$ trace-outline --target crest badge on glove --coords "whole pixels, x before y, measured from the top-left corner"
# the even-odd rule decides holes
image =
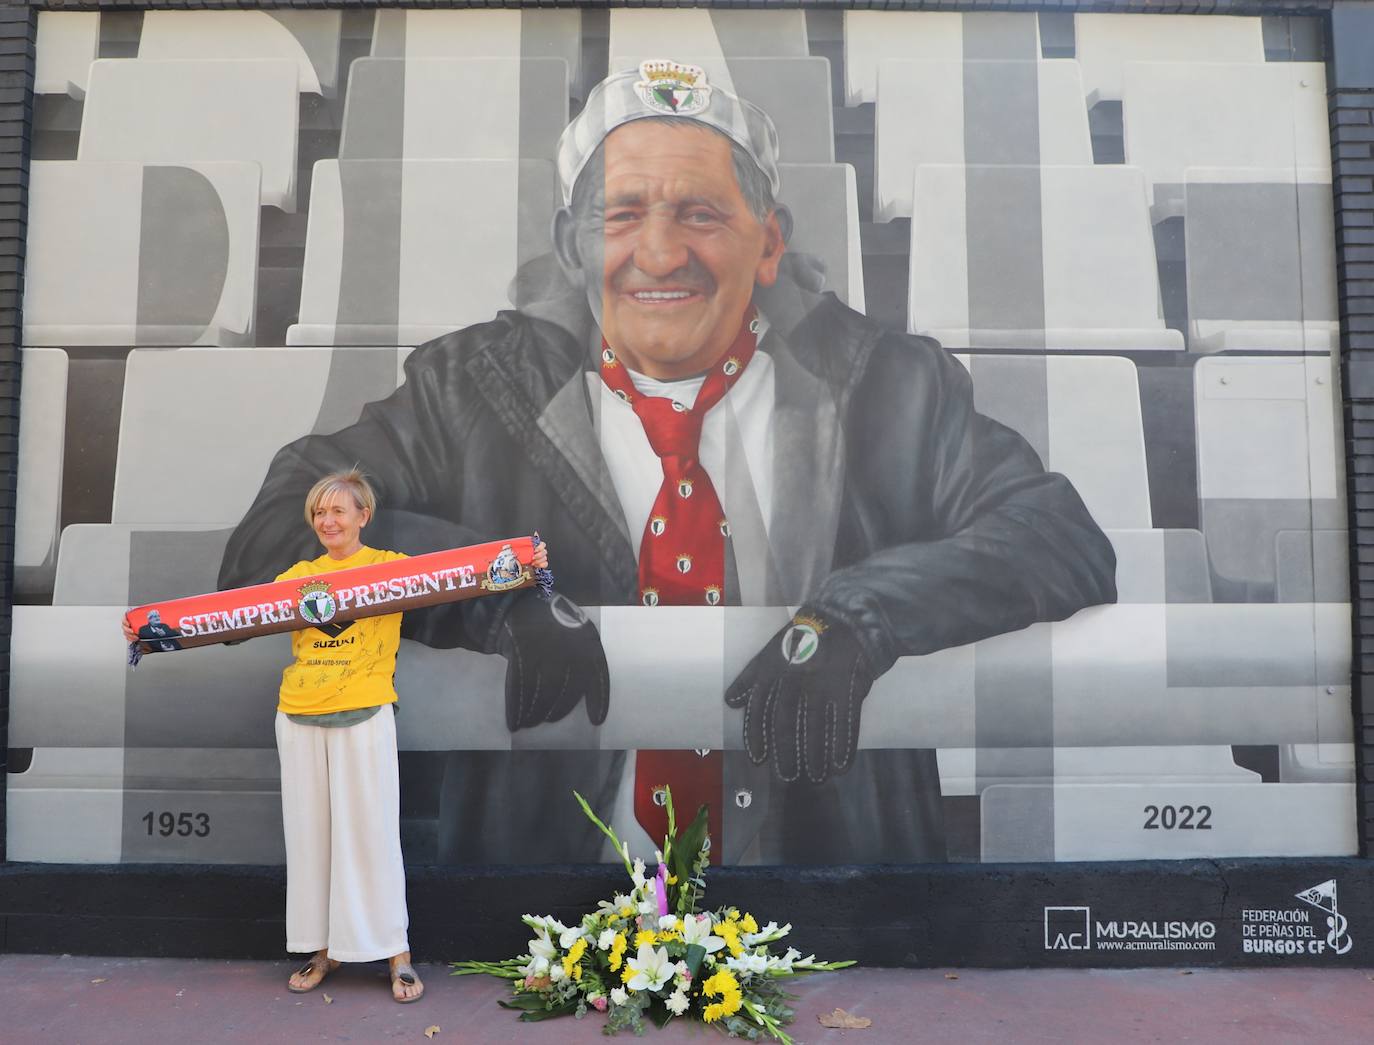
[[[789,664],[798,665],[808,662],[820,648],[820,637],[827,627],[825,623],[814,617],[797,616],[793,619],[792,626],[782,635],[781,648],[782,654]]]

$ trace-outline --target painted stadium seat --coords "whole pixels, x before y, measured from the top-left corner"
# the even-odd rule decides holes
[[[1330,181],[1331,161],[1324,65],[1308,62],[1238,63],[1132,63],[1126,64],[1122,102],[1125,162],[1143,170],[1151,192],[1156,221],[1181,213],[1185,169],[1192,167],[1229,168],[1286,168],[1321,172],[1313,180]]]
[[[99,53],[100,13],[94,12],[40,11],[38,15],[35,51],[34,93],[39,94],[65,94],[77,99],[84,98],[90,67]]]
[[[508,58],[552,57],[566,60],[574,96],[581,97],[581,13],[578,9],[502,10],[411,10],[378,10],[375,17],[371,57],[437,58],[446,57],[469,58],[493,57]],[[456,104],[476,106],[488,103],[486,93],[457,100]]]
[[[1328,172],[1289,169],[1186,169],[1184,194],[1189,346],[1194,352],[1334,352],[1338,350],[1338,322],[1335,271],[1331,261],[1335,251],[1332,190]]]
[[[1099,101],[1123,99],[1124,67],[1130,62],[1235,62],[1262,63],[1266,60],[1260,17],[1217,16],[1200,19],[1182,15],[1076,13],[1074,17],[1076,56],[1083,69],[1083,79],[1089,108]]]
[[[1153,529],[1137,367],[1131,360],[1114,356],[964,355],[955,356],[971,373],[977,410],[1024,435],[1048,469],[1066,475],[1112,543],[1117,555],[1118,603],[1210,603],[1206,553],[1201,534],[1193,529]]]
[[[299,71],[299,92],[334,96],[338,85],[342,13],[338,11],[148,11],[144,13],[138,55],[142,59],[280,59],[295,63]]]
[[[508,307],[510,284],[521,264],[548,252],[555,193],[553,164],[535,160],[407,160],[403,161],[325,160],[315,166],[306,244],[299,324],[288,329],[287,344],[415,344],[493,317],[497,310]]]
[[[1218,599],[1246,602],[1272,601],[1276,596],[1279,547],[1288,574],[1298,538],[1280,535],[1297,532],[1311,547],[1314,531],[1344,531],[1344,476],[1339,464],[1336,395],[1331,357],[1226,357],[1201,358],[1195,369],[1195,401],[1200,509]]]
[[[1050,61],[884,61],[878,66],[876,119],[875,218],[879,222],[912,215],[912,178],[918,168],[926,164],[1092,165],[1093,152],[1077,63],[1058,58]]]
[[[1123,166],[1046,167],[1010,166],[923,166],[916,172],[909,292],[909,330],[933,336],[947,347],[1027,350],[1060,349],[1104,352],[1183,350],[1182,334],[1166,327],[1160,311],[1157,266],[1142,177],[1139,171]]]
[[[197,164],[216,161],[250,161],[261,165],[262,203],[291,213],[295,208],[298,115],[297,64],[279,60],[229,60],[225,61],[112,59],[93,63],[78,148],[78,160]]]
[[[844,33],[844,49],[845,105],[850,107],[877,101],[878,71],[881,62],[892,59],[957,62],[964,58],[964,17],[961,13],[935,12],[844,11],[843,15]],[[1038,38],[1034,45],[1027,43],[1016,52],[1001,56],[1008,58],[1034,59],[1039,57]]]
[[[66,353],[58,349],[28,348],[22,352],[15,512],[14,591],[24,595],[45,594],[52,589],[60,515],[67,407],[68,361]]]
[[[682,51],[672,51],[673,60],[699,65],[705,70],[708,83],[724,87],[759,106],[772,118],[779,134],[779,160],[792,163],[830,163],[835,159],[829,60],[821,57],[705,57]],[[614,56],[611,61],[612,71],[637,69],[641,60],[663,56],[655,52]]]
[[[786,249],[793,254],[808,254],[820,260],[825,268],[825,286],[852,308],[862,312],[865,308],[864,286],[855,172],[848,164],[789,164],[779,164],[781,187],[780,202],[791,210],[794,221],[794,231]]]
[[[691,60],[708,67],[719,68],[722,62],[743,57],[807,57],[809,50],[804,11],[798,10],[718,10],[660,9],[649,10],[610,10],[609,39],[610,72],[625,68],[619,61],[631,58],[630,68],[645,59]]]
[[[31,165],[24,307],[24,340],[26,345],[251,345],[256,299],[260,170],[252,163],[202,163],[178,165],[82,161],[36,161]]]
[[[365,403],[388,396],[401,382],[404,351],[391,347],[337,352],[326,349],[290,349],[139,351],[131,353],[127,363],[111,521],[156,529],[165,524],[236,526],[256,495],[274,453],[288,442],[312,432],[333,432],[355,421]],[[144,463],[158,458],[167,444],[192,432],[206,457],[204,468],[174,485],[167,484],[162,470]]]
[[[972,355],[960,354],[955,357],[969,370],[973,383],[976,410],[1022,434],[1037,452],[1046,468],[1068,476],[1098,524],[1105,530],[1149,530],[1152,524],[1137,368],[1131,360],[1114,356]]]
[[[379,159],[555,159],[558,138],[568,121],[568,66],[563,58],[452,58],[418,59],[362,58],[352,63],[338,156],[344,160]],[[454,105],[454,98],[482,97],[482,105]]]

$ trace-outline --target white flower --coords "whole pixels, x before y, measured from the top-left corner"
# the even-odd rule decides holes
[[[726,960],[727,967],[738,973],[762,973],[768,970],[769,964],[767,956],[747,952],[737,958],[731,957]]]
[[[598,901],[598,910],[604,913],[615,913],[625,906],[632,906],[633,902],[630,896],[623,894],[617,894],[612,901],[608,901],[604,900]]]
[[[586,935],[586,931],[580,926],[570,928],[566,928],[562,930],[559,940],[559,945],[562,949],[566,950],[570,948],[576,940]]]
[[[645,873],[645,865],[643,859],[637,858],[633,861],[633,868],[631,876],[634,882],[636,889],[642,889],[646,882]]]
[[[555,957],[556,949],[545,929],[540,928],[536,932],[536,937],[528,942],[527,947],[532,959],[544,962],[546,967],[548,962]]]
[[[741,940],[745,947],[753,947],[762,943],[772,942],[785,936],[792,928],[790,923],[780,928],[775,921],[771,921],[757,932],[741,934]]]
[[[561,963],[553,963],[549,968],[548,972],[551,982],[557,983],[563,980],[566,975]]]
[[[685,945],[700,945],[708,954],[716,952],[726,946],[725,941],[721,938],[711,934],[712,924],[709,913],[687,916],[683,921],[682,933]]]
[[[615,938],[616,934],[615,930],[608,928],[601,933],[597,940],[597,949],[604,951],[609,950]]]
[[[769,969],[791,974],[794,961],[800,957],[800,952],[790,946],[783,955],[770,957],[768,965]]]
[[[678,928],[678,918],[674,915],[669,914],[658,917],[658,928],[662,931],[676,931]]]
[[[549,970],[549,959],[542,957],[533,957],[530,962],[525,965],[522,970],[522,974],[526,977],[539,977],[547,974]]]
[[[666,1006],[675,1016],[681,1016],[687,1009],[689,1005],[689,1001],[683,990],[679,989],[670,995],[665,1001]]]
[[[669,960],[667,949],[661,947],[656,949],[647,944],[640,946],[636,957],[627,959],[626,965],[636,973],[626,984],[631,989],[657,991],[676,973],[676,965]]]
[[[628,999],[628,995],[625,989],[617,987],[611,990],[609,995],[611,1002],[615,1005],[624,1005]]]

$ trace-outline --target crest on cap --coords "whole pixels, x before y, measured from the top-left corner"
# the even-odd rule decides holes
[[[704,112],[710,103],[711,89],[708,85],[705,72],[700,66],[665,60],[646,60],[640,64],[641,80],[634,84],[636,92],[643,103],[656,112],[666,115],[692,116]]]

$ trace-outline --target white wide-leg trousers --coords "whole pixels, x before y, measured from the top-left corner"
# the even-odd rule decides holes
[[[276,735],[281,767],[281,789],[287,864],[286,948],[290,952],[314,952],[327,948],[330,957],[338,961],[363,962],[386,958],[408,950],[405,880],[399,835],[399,785],[394,710],[388,705],[364,722],[341,728],[300,725],[279,711],[276,717]]]

